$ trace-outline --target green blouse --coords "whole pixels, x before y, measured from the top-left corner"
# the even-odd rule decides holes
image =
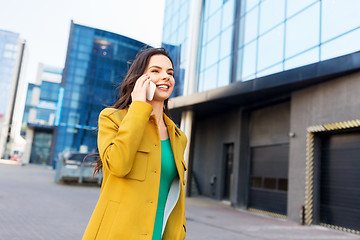
[[[154,227],[153,235],[152,240],[161,240],[163,222],[165,205],[170,187],[177,173],[176,165],[169,138],[165,140],[161,140],[161,172],[159,192],[157,209]]]

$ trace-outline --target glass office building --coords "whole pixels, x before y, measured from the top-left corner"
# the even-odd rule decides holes
[[[165,43],[171,39],[187,39],[186,43],[173,41],[174,46],[185,47],[185,67],[177,64],[174,69],[184,69],[184,87],[193,91],[183,91],[183,96],[173,98],[169,103],[172,114],[181,117],[181,127],[189,139],[185,160],[189,166],[188,177],[188,195],[199,194],[219,200],[225,200],[233,206],[285,218],[305,224],[316,224],[360,234],[360,209],[357,204],[360,190],[358,155],[360,138],[360,117],[359,113],[360,75],[360,16],[357,12],[360,2],[356,0],[199,0],[166,0],[163,39]],[[186,32],[178,25],[182,7],[189,9]]]
[[[26,140],[26,145],[22,160],[23,163],[33,163],[38,164],[51,165],[50,156],[51,147],[54,131],[54,122],[58,104],[61,79],[63,70],[59,68],[41,64],[39,64],[37,76],[35,83],[29,83],[28,86],[23,117],[22,128],[21,134]]]
[[[26,44],[25,41],[20,38],[19,34],[3,30],[0,30],[0,88],[2,92],[0,96],[0,156],[3,157],[10,154],[13,155],[14,150],[12,143],[18,140],[21,124],[18,114],[20,109],[22,113],[21,95],[25,89],[25,84],[22,72],[25,58],[25,48]],[[17,153],[18,149],[16,149]]]
[[[282,0],[202,0],[200,35],[198,54],[197,92],[200,92],[227,85],[236,81],[245,81],[340,56],[360,50],[359,44],[353,39],[360,39],[360,18],[357,12],[360,3],[355,0],[340,1],[324,0],[308,0],[304,1]],[[185,0],[179,0],[173,1],[167,0],[165,4],[165,12],[163,30],[163,42],[179,47],[181,60],[178,64],[177,69],[184,69],[186,65],[186,53],[189,42],[188,30],[191,1]],[[182,74],[179,80],[183,80]]]
[[[76,24],[72,22],[71,25],[66,61],[60,91],[58,111],[55,118],[55,124],[56,126],[54,146],[52,154],[55,162],[59,152],[68,151],[75,152],[79,151],[86,152],[97,152],[97,134],[96,130],[99,113],[104,108],[111,105],[115,102],[118,93],[116,88],[127,73],[128,65],[128,60],[133,60],[135,56],[146,44],[124,36],[102,30]]]

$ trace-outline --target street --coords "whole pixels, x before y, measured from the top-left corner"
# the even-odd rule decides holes
[[[100,188],[96,186],[88,186],[72,184],[58,184],[54,183],[55,171],[48,167],[31,165],[22,166],[5,160],[0,160],[0,240],[77,240],[81,238],[98,198]],[[284,239],[311,240],[322,239],[326,240],[337,239],[346,240],[359,239],[359,236],[316,226],[302,226],[296,223],[232,208],[223,203],[200,197],[186,199],[187,239],[192,240],[204,240],[267,239]]]

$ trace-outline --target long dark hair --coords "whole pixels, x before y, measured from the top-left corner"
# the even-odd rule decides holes
[[[121,85],[119,96],[117,100],[111,107],[119,110],[127,108],[131,103],[132,99],[131,94],[138,78],[143,75],[149,63],[151,57],[155,55],[163,55],[169,58],[173,66],[173,62],[167,51],[163,48],[148,48],[142,50],[137,54],[128,71]],[[102,169],[102,162],[99,156],[96,162],[96,165],[94,169],[94,175],[99,174]],[[168,109],[168,98],[164,102],[164,108],[163,110],[166,115],[170,117],[170,113]]]

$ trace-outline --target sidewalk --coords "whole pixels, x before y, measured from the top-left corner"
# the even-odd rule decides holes
[[[23,166],[16,164],[5,164],[0,160],[0,240],[77,240],[81,238],[98,198],[100,188],[95,186],[63,185],[54,183],[55,171],[48,167],[32,165]],[[186,199],[187,240],[229,240],[244,239],[267,240],[272,239],[283,240],[313,240],[322,239],[326,240],[339,239],[343,240],[360,239],[360,236],[354,235],[316,226],[302,226],[298,224],[246,211],[237,210],[220,202],[200,197]]]

